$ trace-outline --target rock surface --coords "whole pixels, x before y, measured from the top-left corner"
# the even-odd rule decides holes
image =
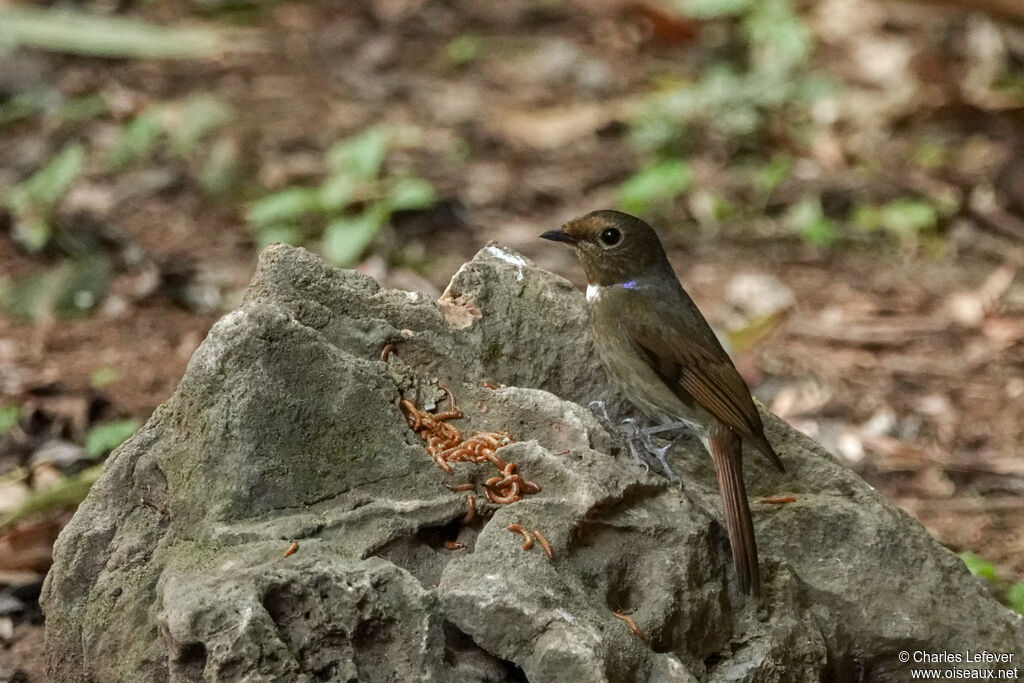
[[[51,674],[59,681],[862,681],[908,681],[899,652],[986,650],[1024,656],[1024,626],[1019,618],[995,602],[955,557],[813,442],[766,414],[768,435],[789,469],[781,476],[753,456],[745,460],[750,497],[792,495],[798,501],[784,506],[753,503],[765,592],[759,605],[739,594],[731,568],[712,466],[698,446],[683,443],[671,458],[684,490],[638,468],[584,405],[597,398],[616,408],[586,332],[584,298],[567,282],[492,244],[458,272],[440,302],[402,291],[385,291],[365,275],[330,268],[304,250],[278,245],[265,250],[243,306],[217,323],[194,356],[177,390],[138,433],[112,455],[99,481],[59,539],[44,593]],[[465,526],[466,493],[451,493],[443,483],[480,482],[494,471],[460,462],[450,477],[435,466],[397,408],[402,396],[430,409],[443,395],[437,384],[450,386],[467,416],[453,423],[461,430],[508,430],[517,442],[499,451],[544,490],[511,505],[494,506],[477,494],[481,515]],[[504,528],[512,522],[543,531],[554,546],[553,560]],[[388,364],[378,359],[388,341],[398,349]],[[630,613],[643,637],[612,614]],[[448,550],[444,542],[458,539],[466,549]]]

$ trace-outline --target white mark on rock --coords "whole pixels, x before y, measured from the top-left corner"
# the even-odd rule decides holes
[[[587,286],[586,295],[586,299],[588,302],[592,302],[596,301],[599,297],[600,293],[600,286],[591,284]]]
[[[517,266],[517,280],[523,280],[523,272],[522,268],[527,265],[526,260],[519,256],[508,252],[494,245],[486,247],[486,251],[496,258],[511,264]]]
[[[241,615],[242,619],[239,625],[239,633],[244,632],[249,625],[251,621],[253,614],[253,607],[246,607]]]

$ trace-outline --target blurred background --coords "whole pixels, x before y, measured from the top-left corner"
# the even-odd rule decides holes
[[[712,323],[728,338],[740,371],[770,409],[822,443],[964,559],[1001,600],[1024,613],[1024,158],[1024,4],[1016,0],[560,0],[349,0],[343,3],[260,0],[90,0],[34,3],[0,0],[0,681],[41,681],[42,618],[36,601],[54,538],[99,472],[103,459],[168,397],[213,321],[239,303],[261,247],[277,240],[305,246],[340,266],[358,268],[390,286],[439,294],[455,270],[489,240],[498,240],[581,285],[583,276],[570,251],[536,239],[537,234],[594,208],[618,208],[641,215],[658,226],[682,280]]]

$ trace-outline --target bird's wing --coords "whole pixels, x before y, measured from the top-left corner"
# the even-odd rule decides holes
[[[685,294],[682,302],[669,300],[645,301],[643,305],[655,309],[642,316],[637,309],[626,316],[626,325],[631,341],[646,358],[659,376],[687,403],[694,401],[740,435],[748,439],[782,470],[782,464],[765,438],[762,421],[750,394],[750,390],[693,302]]]

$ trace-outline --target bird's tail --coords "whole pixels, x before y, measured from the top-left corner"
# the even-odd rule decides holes
[[[723,501],[726,527],[740,586],[744,593],[759,596],[760,582],[758,556],[751,516],[742,475],[741,438],[724,424],[717,422],[711,428],[708,435],[709,448],[714,462],[720,491]]]
[[[785,468],[781,460],[763,433],[752,433],[749,437],[752,441],[754,446],[773,463],[780,472],[786,472]]]

